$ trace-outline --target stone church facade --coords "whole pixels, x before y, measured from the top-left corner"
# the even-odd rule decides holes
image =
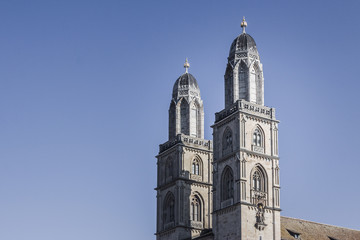
[[[204,139],[204,113],[199,86],[195,77],[188,73],[189,64],[186,60],[184,65],[186,72],[177,79],[174,85],[169,110],[169,134],[168,141],[160,145],[160,150],[157,156],[157,223],[156,236],[157,240],[204,239],[225,240],[270,240],[293,239],[315,239],[340,240],[339,232],[320,226],[316,239],[306,234],[316,224],[302,220],[280,217],[280,173],[278,147],[278,121],[275,115],[275,109],[264,105],[264,85],[263,70],[256,44],[253,38],[245,31],[247,25],[245,18],[241,24],[243,31],[231,44],[225,75],[225,109],[215,114],[215,122],[212,126],[213,130],[213,141]],[[360,231],[350,230],[341,239],[360,239]],[[302,228],[305,221],[307,228]]]

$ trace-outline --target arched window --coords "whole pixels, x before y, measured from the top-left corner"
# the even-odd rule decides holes
[[[260,167],[256,166],[252,174],[252,189],[256,191],[262,192],[266,192],[267,191],[266,184],[266,177],[263,171]]]
[[[192,166],[192,174],[196,175],[200,175],[200,170],[201,162],[199,161],[200,160],[195,158],[193,161]]]
[[[169,139],[171,139],[175,137],[176,135],[176,106],[174,101],[171,101],[170,107],[169,110]]]
[[[232,198],[233,198],[234,192],[234,182],[233,175],[232,171],[230,167],[226,167],[223,173],[222,182],[222,200],[226,200]]]
[[[259,164],[257,164],[253,169],[251,172],[251,199],[252,203],[256,205],[261,204],[264,206],[267,204],[268,198],[268,180],[265,169]]]
[[[170,191],[166,196],[164,201],[163,210],[163,220],[165,224],[168,223],[173,222],[175,218],[175,200],[174,196]]]
[[[232,66],[228,63],[225,74],[225,105],[228,106],[232,104],[233,102],[233,70]]]
[[[232,152],[233,148],[233,142],[232,133],[231,129],[227,127],[224,132],[222,141],[222,145],[223,155],[227,154],[231,152]]]
[[[199,111],[200,108],[196,101],[195,101],[191,103],[190,120],[190,136],[199,137],[200,137],[198,134],[200,112]]]
[[[248,80],[249,76],[249,70],[245,62],[242,60],[240,64],[238,69],[239,69],[238,75],[239,81],[239,97],[247,100],[248,102],[249,100],[248,98],[249,84]]]
[[[253,134],[253,145],[257,146],[262,147],[262,136],[261,131],[257,128],[256,128]]]
[[[181,118],[180,122],[181,124],[181,133],[188,135],[189,135],[189,106],[186,100],[182,98],[180,111],[181,117],[179,118]]]
[[[192,221],[198,221],[200,222],[202,218],[201,217],[201,203],[200,199],[196,196],[193,196],[191,200],[191,206],[190,217]]]

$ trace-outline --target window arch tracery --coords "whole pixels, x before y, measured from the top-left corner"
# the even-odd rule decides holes
[[[163,220],[165,224],[172,222],[174,222],[175,216],[175,199],[174,195],[170,192],[169,191],[165,198],[163,208]]]
[[[190,136],[199,137],[201,136],[197,133],[199,133],[200,125],[200,104],[196,101],[198,100],[194,100],[191,104],[190,113]]]
[[[233,173],[230,167],[226,167],[224,171],[223,172],[221,188],[222,192],[222,199],[223,201],[228,199],[233,198],[234,194],[234,180]]]
[[[181,133],[188,135],[189,135],[189,105],[185,98],[184,97],[181,101],[180,113],[180,117]]]
[[[268,197],[268,185],[267,187],[268,182],[266,173],[262,166],[258,163],[253,169],[251,173],[251,196],[252,202],[253,204],[257,204],[261,203],[264,207],[267,203]]]
[[[233,137],[231,129],[228,127],[227,127],[224,132],[222,142],[222,149],[223,155],[227,154],[233,151]]]
[[[256,146],[263,147],[263,135],[259,129],[260,128],[256,128],[254,131],[253,136],[253,145]]]
[[[192,221],[196,221],[201,222],[202,220],[202,207],[201,202],[199,197],[195,195],[196,196],[193,196],[191,200],[190,213],[190,218]]]
[[[192,166],[191,173],[195,175],[201,175],[201,161],[197,158],[195,158],[192,163]]]
[[[252,189],[256,191],[263,192],[267,192],[267,178],[262,168],[258,166],[256,166],[252,172]]]
[[[249,100],[248,98],[249,82],[248,84],[249,73],[249,69],[246,63],[242,60],[240,63],[238,70],[239,86],[239,97],[242,98]]]

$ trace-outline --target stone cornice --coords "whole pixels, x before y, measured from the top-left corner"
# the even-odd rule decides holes
[[[175,138],[164,143],[159,145],[159,153],[156,157],[160,156],[163,153],[170,149],[174,146],[179,144],[196,149],[209,152],[212,152],[212,142],[213,141],[204,139],[193,137],[186,135],[182,134],[178,134]]]
[[[248,155],[247,156],[255,158],[260,158],[264,160],[273,160],[273,159],[277,160],[281,159],[277,156],[273,156],[259,153],[255,152],[242,148],[241,147],[239,151],[235,151],[225,156],[215,160],[214,158],[214,162],[220,163],[218,162],[223,162],[231,158],[236,156],[236,153],[240,152],[244,152]]]
[[[190,152],[198,153],[201,154],[205,154],[212,153],[212,151],[201,150],[196,148],[190,147],[184,147],[184,150]]]
[[[244,152],[250,157],[261,158],[265,160],[266,159],[273,159],[278,160],[281,159],[277,156],[273,156],[269,155],[256,152],[252,151],[242,148],[240,148],[240,152]]]
[[[172,181],[161,185],[153,189],[157,191],[158,190],[163,190],[165,189],[176,185],[176,180],[172,180]]]
[[[163,190],[170,187],[175,186],[177,181],[183,181],[187,184],[191,184],[196,185],[202,187],[210,187],[214,184],[210,183],[204,182],[201,182],[190,179],[182,177],[179,177],[175,178],[169,182],[161,185],[153,189],[156,190]]]
[[[211,183],[199,182],[188,180],[186,180],[186,183],[192,185],[200,187],[209,188],[207,187],[212,187],[212,184]]]
[[[173,227],[173,228],[165,230],[163,230],[159,232],[155,233],[155,235],[162,235],[162,236],[174,233],[175,232],[175,228],[177,227]]]
[[[212,127],[224,120],[228,117],[232,115],[237,112],[242,112],[252,116],[258,118],[269,121],[270,120],[278,123],[279,122],[275,117],[275,109],[249,102],[242,99],[241,100],[237,100],[234,104],[227,108],[217,113],[215,113],[215,123]]]
[[[197,228],[189,226],[180,225],[176,225],[178,226],[175,226],[169,229],[163,230],[159,232],[155,233],[155,235],[163,236],[166,235],[171,234],[176,231],[174,230],[177,228],[181,228],[185,229],[189,231],[193,231],[193,230],[201,232],[202,231],[204,231],[204,228]]]

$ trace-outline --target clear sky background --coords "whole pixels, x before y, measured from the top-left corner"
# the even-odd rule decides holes
[[[156,158],[159,144],[167,141],[168,113],[173,83],[184,72],[183,63],[187,56],[191,65],[189,71],[198,79],[205,108],[205,138],[212,139],[210,126],[214,121],[214,113],[224,109],[224,75],[229,48],[234,38],[241,33],[240,21],[245,14],[248,24],[247,31],[256,41],[264,68],[265,86],[265,106],[276,107],[279,124],[282,215],[352,228],[359,229],[360,197],[359,177],[360,161],[359,99],[360,1],[298,1],[290,0],[258,1],[217,1],[213,0],[157,1],[59,1],[47,0],[39,1],[1,0],[0,6],[0,240],[85,240],[155,239],[156,201]]]

